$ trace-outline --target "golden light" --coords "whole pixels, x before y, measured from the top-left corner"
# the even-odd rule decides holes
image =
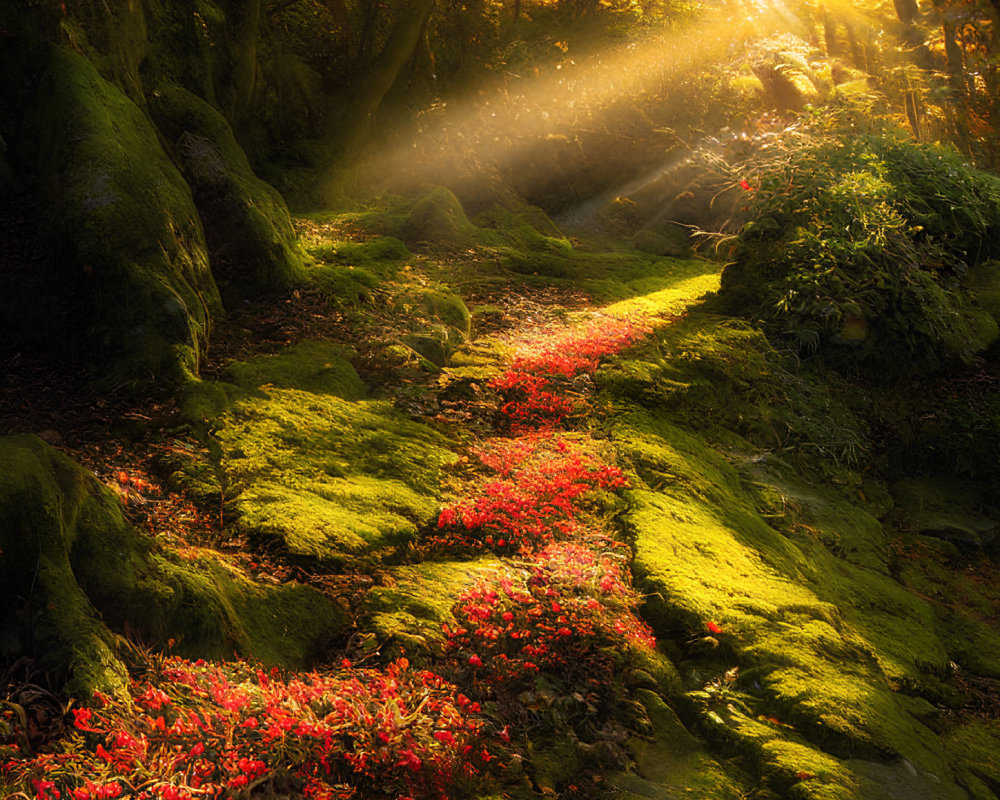
[[[747,42],[782,31],[805,33],[804,25],[782,0],[712,4],[682,24],[627,41],[608,51],[582,55],[568,47],[556,64],[525,74],[506,72],[495,83],[461,99],[435,105],[418,116],[415,130],[376,150],[358,167],[354,178],[370,191],[398,186],[400,180],[446,183],[451,177],[477,171],[515,167],[527,149],[545,141],[572,142],[576,130],[582,126],[620,123],[627,114],[655,103],[671,104],[672,88],[687,75],[716,67],[721,76],[723,67],[745,55]]]

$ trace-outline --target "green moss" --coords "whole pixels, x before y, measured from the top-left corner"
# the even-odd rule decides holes
[[[171,554],[165,554],[154,559],[163,593],[144,618],[142,630],[155,640],[162,641],[172,633],[177,642],[177,652],[192,658],[228,659],[234,656],[257,659],[267,664],[302,668],[326,652],[333,640],[348,624],[347,613],[311,587],[293,583],[278,585],[257,583],[210,555],[186,560]]]
[[[89,698],[95,689],[119,695],[125,688],[125,669],[116,656],[114,638],[74,576],[69,549],[87,549],[90,539],[115,545],[127,537],[127,526],[117,505],[86,471],[35,437],[19,436],[0,439],[0,512],[4,521],[0,529],[0,572],[4,629],[18,636],[12,655],[35,651],[39,655],[38,666],[68,679],[69,689]],[[126,573],[135,569],[133,545],[118,560]],[[122,583],[120,575],[112,572],[108,590],[114,592]]]
[[[684,705],[719,745],[736,749],[780,796],[825,798],[900,797],[894,787],[905,787],[907,797],[962,797],[961,779],[944,756],[933,702],[952,702],[954,691],[947,685],[950,661],[970,659],[979,674],[994,674],[997,631],[987,622],[992,600],[966,586],[963,604],[931,601],[948,590],[930,588],[923,563],[900,575],[888,532],[867,508],[888,509],[889,501],[871,504],[861,491],[864,483],[843,466],[848,456],[833,447],[833,436],[865,446],[864,429],[833,394],[841,390],[802,373],[793,374],[762,337],[751,329],[702,315],[696,315],[659,333],[644,350],[604,370],[598,376],[607,396],[636,405],[618,409],[607,422],[607,433],[636,477],[623,520],[634,542],[636,583],[647,598],[644,612],[662,641],[673,644],[684,680],[705,687],[688,693]],[[741,669],[734,688],[723,691],[706,680],[736,665]],[[759,448],[783,446],[783,459]],[[825,418],[829,444],[817,438]],[[707,637],[709,620],[722,630]],[[781,725],[761,721],[773,715]]]
[[[948,756],[956,766],[956,771],[975,800],[993,800],[1000,785],[1000,763],[996,756],[1000,749],[1000,721],[970,721],[956,728],[945,737],[945,747]]]
[[[410,242],[419,242],[432,244],[459,245],[470,243],[477,229],[468,219],[460,202],[452,191],[440,185],[429,190],[416,200],[410,208],[397,234],[404,240]]]
[[[294,557],[323,562],[342,562],[346,557],[383,552],[413,539],[419,526],[428,522],[437,511],[439,470],[452,457],[443,447],[443,440],[429,429],[405,419],[383,401],[350,402],[339,397],[290,389],[268,388],[263,398],[241,398],[218,420],[221,467],[241,525],[255,535],[276,542]]]
[[[34,652],[39,667],[66,678],[66,692],[86,699],[96,689],[118,695],[125,690],[125,670],[117,655],[117,638],[112,631],[122,631],[156,646],[173,637],[181,643],[181,651],[192,657],[228,657],[235,653],[275,664],[303,667],[345,627],[346,615],[314,589],[306,586],[258,584],[223,564],[218,556],[184,560],[128,526],[116,498],[87,471],[33,436],[0,439],[0,513],[5,523],[0,529],[2,604],[9,656]]]
[[[182,417],[197,428],[203,428],[208,421],[216,417],[228,408],[236,398],[244,397],[248,394],[247,390],[229,383],[213,381],[192,380],[185,384],[179,398]]]
[[[456,294],[440,288],[422,288],[405,292],[398,297],[396,303],[407,314],[416,311],[427,315],[467,337],[471,331],[471,315],[463,300]]]
[[[611,776],[610,783],[617,793],[629,799],[638,798],[682,796],[682,793],[695,793],[706,800],[735,800],[744,796],[750,782],[748,777],[731,768],[727,769],[706,753],[703,745],[686,730],[672,708],[655,692],[641,689],[635,692],[635,699],[643,705],[650,722],[649,736],[633,737],[628,746],[635,764],[631,771]]]
[[[359,376],[345,356],[349,355],[343,346],[322,342],[305,340],[277,354],[256,357],[244,362],[233,362],[226,368],[225,377],[234,384],[248,390],[255,390],[265,385],[283,388],[292,388],[319,394],[330,394],[348,400],[358,400],[366,396],[366,390]]]
[[[66,277],[78,282],[89,312],[75,335],[98,359],[115,364],[106,381],[145,383],[160,378],[179,379],[196,370],[212,316],[220,307],[217,290],[209,268],[203,231],[186,183],[163,151],[155,130],[140,110],[119,89],[101,78],[91,63],[77,53],[56,48],[42,86],[40,102],[45,114],[40,151],[43,177],[56,201],[55,223],[76,272]]]
[[[162,86],[152,96],[150,108],[159,128],[169,142],[190,186],[203,223],[212,258],[213,272],[221,288],[239,296],[284,290],[305,280],[303,254],[297,243],[284,200],[277,191],[254,174],[226,119],[207,102],[178,87]]]
[[[390,236],[379,236],[369,241],[361,242],[347,242],[339,241],[310,247],[308,251],[316,260],[328,263],[336,263],[361,266],[369,266],[385,264],[394,266],[412,257],[410,251],[400,240]]]
[[[459,595],[501,565],[495,559],[485,558],[470,562],[424,562],[417,565],[397,567],[389,572],[389,582],[386,586],[374,587],[365,597],[364,610],[371,618],[365,627],[375,633],[378,641],[392,651],[399,651],[411,659],[427,660],[443,653],[446,637],[441,626],[448,624],[455,628],[456,622],[452,610]]]
[[[742,322],[695,311],[686,318],[661,330],[640,357],[601,369],[596,378],[611,394],[670,411],[673,419],[717,441],[732,439],[734,434],[759,446],[776,448],[799,455],[797,466],[824,464],[827,471],[856,463],[868,450],[864,427],[845,402],[850,390],[843,378],[825,373],[821,382],[813,381],[796,368],[796,362],[778,354],[761,332]],[[684,300],[677,290],[643,299],[646,310],[655,314]],[[616,306],[629,311],[636,303],[622,303]]]

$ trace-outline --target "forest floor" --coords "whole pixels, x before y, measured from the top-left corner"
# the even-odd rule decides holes
[[[106,399],[52,379],[45,364],[9,373],[0,398],[0,429],[35,433],[88,467],[119,499],[130,523],[170,559],[245,593],[207,594],[224,619],[208,632],[175,621],[158,641],[121,628],[134,642],[131,684],[123,694],[53,714],[51,693],[22,691],[45,680],[24,661],[7,674],[8,695],[32,721],[22,745],[38,756],[3,770],[44,800],[59,786],[79,800],[122,794],[173,799],[246,791],[255,796],[363,797],[470,796],[852,798],[989,797],[1000,776],[988,758],[1000,737],[997,708],[1000,598],[995,563],[914,526],[898,492],[864,470],[864,426],[844,399],[863,390],[801,375],[749,325],[715,315],[704,301],[718,286],[718,264],[650,255],[605,243],[528,234],[518,221],[514,249],[487,238],[449,247],[401,244],[349,214],[298,219],[299,237],[317,261],[317,279],[291,294],[245,305],[219,324],[199,382],[174,398]],[[287,605],[316,603],[315,596],[341,616],[313,632]],[[258,631],[249,596],[265,598],[264,609],[299,587]]]

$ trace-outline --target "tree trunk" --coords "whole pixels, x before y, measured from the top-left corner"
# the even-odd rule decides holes
[[[418,45],[423,28],[434,4],[434,0],[421,0],[405,5],[386,43],[378,57],[365,76],[357,93],[351,114],[352,119],[345,137],[345,151],[354,152],[371,126],[373,118],[383,100]]]
[[[258,44],[262,12],[262,0],[245,0],[235,40],[232,74],[233,93],[230,106],[230,117],[235,124],[242,119],[250,106],[256,86],[258,65],[257,60]]]

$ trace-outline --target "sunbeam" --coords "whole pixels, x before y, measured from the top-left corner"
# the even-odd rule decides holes
[[[505,73],[497,84],[455,101],[441,102],[419,116],[413,130],[372,149],[354,175],[367,188],[389,188],[415,182],[439,182],[476,173],[518,169],[531,149],[543,146],[573,150],[579,128],[627,129],[634,115],[662,116],[656,109],[672,105],[677,84],[694,74],[730,63],[745,55],[747,42],[779,32],[806,33],[806,25],[779,0],[775,2],[727,3],[710,7],[680,25],[625,42],[613,49],[579,56],[571,50],[547,70],[526,74]],[[520,175],[521,180],[545,180],[547,175]],[[659,129],[655,132],[669,136],[674,131]]]

